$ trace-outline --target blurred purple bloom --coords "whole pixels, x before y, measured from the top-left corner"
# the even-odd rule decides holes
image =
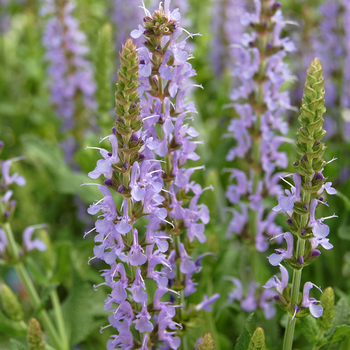
[[[206,295],[205,294],[202,302],[196,306],[196,310],[199,311],[199,310],[212,311],[212,307],[211,306],[218,298],[219,300],[220,294],[216,293],[209,298],[208,299]]]
[[[25,247],[26,251],[30,251],[34,249],[39,249],[37,250],[42,251],[46,250],[46,244],[42,241],[37,238],[33,239],[32,241],[32,236],[36,228],[37,229],[38,229],[46,227],[46,226],[47,225],[43,224],[42,225],[28,226],[23,232],[23,243]]]

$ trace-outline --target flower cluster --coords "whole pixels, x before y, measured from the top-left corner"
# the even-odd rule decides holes
[[[335,215],[325,218],[316,218],[316,210],[320,205],[328,206],[325,196],[325,192],[330,195],[335,194],[336,190],[331,187],[332,183],[327,181],[323,174],[324,167],[330,162],[324,161],[323,156],[326,148],[322,140],[325,134],[323,127],[324,102],[324,82],[320,61],[316,58],[308,69],[299,121],[301,125],[297,133],[297,141],[295,145],[300,158],[293,163],[296,173],[293,174],[294,185],[290,185],[292,190],[286,190],[286,196],[281,196],[274,211],[284,211],[289,217],[287,221],[290,232],[286,232],[283,236],[287,244],[287,249],[277,249],[275,253],[269,256],[269,262],[274,266],[281,265],[282,282],[275,276],[266,283],[265,288],[275,288],[278,294],[275,298],[277,302],[289,311],[290,326],[287,327],[287,332],[294,332],[294,317],[302,317],[309,313],[316,318],[321,317],[323,309],[316,299],[309,297],[309,290],[315,286],[312,282],[305,282],[302,299],[299,298],[299,293],[302,269],[321,254],[317,248],[321,245],[326,250],[333,248],[327,237],[330,231],[327,225],[322,222],[329,218],[335,217]],[[288,287],[288,271],[280,264],[282,261],[294,270],[293,275],[293,287]],[[297,237],[296,246],[293,238]]]
[[[249,239],[254,240],[257,251],[265,251],[268,247],[267,239],[278,232],[271,216],[264,219],[264,207],[262,202],[265,196],[281,196],[281,187],[277,184],[280,174],[275,173],[276,168],[285,168],[287,164],[286,154],[277,150],[283,142],[290,140],[278,134],[286,134],[288,130],[287,124],[282,118],[287,109],[291,109],[290,100],[288,91],[280,92],[282,84],[293,78],[283,60],[287,52],[294,51],[294,45],[287,37],[281,38],[281,32],[285,24],[278,2],[255,1],[256,9],[255,13],[246,13],[242,18],[242,23],[252,29],[249,33],[245,33],[237,52],[237,59],[233,74],[234,78],[240,84],[231,93],[234,108],[239,118],[232,119],[228,128],[229,133],[235,141],[236,146],[231,148],[227,156],[227,161],[232,161],[236,158],[244,158],[249,166],[246,171],[231,168],[231,181],[235,178],[235,182],[229,185],[226,195],[232,205],[240,204],[241,213],[235,210],[233,219],[229,226],[228,237],[233,232],[240,235],[244,232],[244,228],[248,221],[247,210],[258,211],[256,227],[266,226],[257,232],[248,232]],[[263,170],[264,176],[259,175]],[[267,22],[262,18],[268,18]]]
[[[0,235],[0,259],[11,260],[18,258],[11,247],[10,249],[6,231],[8,229],[8,224],[15,209],[17,204],[15,200],[11,199],[13,195],[13,191],[9,187],[16,183],[19,186],[23,186],[27,183],[24,177],[16,173],[10,175],[10,170],[13,163],[23,159],[23,156],[6,160],[0,160]],[[28,226],[23,232],[23,249],[25,253],[35,249],[42,251],[46,249],[45,243],[38,238],[32,239],[35,229],[45,227],[45,225],[38,225],[34,226]],[[5,144],[0,140],[0,154]]]
[[[138,48],[140,68],[140,86],[139,91],[141,95],[142,119],[144,123],[145,145],[149,153],[152,152],[161,159],[162,171],[163,189],[165,200],[163,204],[166,211],[166,220],[160,228],[174,239],[170,246],[168,257],[170,267],[163,270],[169,280],[169,286],[186,297],[194,293],[197,285],[193,280],[193,275],[201,270],[201,259],[209,253],[202,254],[193,261],[188,251],[193,249],[192,244],[196,239],[201,243],[205,242],[205,226],[209,221],[209,212],[206,206],[198,203],[201,195],[205,189],[191,179],[192,173],[205,167],[185,167],[189,160],[194,161],[199,160],[199,155],[195,152],[197,145],[201,143],[192,139],[199,135],[197,131],[185,121],[193,119],[190,114],[197,113],[194,103],[188,102],[186,96],[191,86],[190,80],[196,73],[188,61],[192,56],[185,50],[187,38],[181,38],[185,30],[179,25],[180,15],[178,8],[170,12],[169,5],[170,1],[164,1],[164,8],[160,5],[158,9],[152,14],[145,9],[144,24],[130,34],[136,39],[143,35],[146,40],[143,47]],[[195,310],[208,309],[208,303],[215,302],[217,295],[203,301]],[[182,315],[185,311],[185,306],[183,302],[183,310],[178,312],[176,316],[180,323],[184,321]],[[186,231],[186,235],[181,234]]]
[[[241,18],[245,12],[245,1],[241,0],[232,0],[226,1],[220,0],[216,0],[213,5],[213,12],[215,15],[211,24],[213,35],[211,57],[213,67],[215,74],[221,76],[225,69],[232,69],[232,62],[235,62],[237,51],[237,46],[240,42],[242,38],[244,26],[241,23]]]
[[[85,35],[79,28],[79,23],[73,15],[73,11],[75,6],[72,0],[45,0],[41,13],[47,17],[45,32],[43,38],[43,44],[46,50],[46,59],[49,63],[47,71],[50,78],[49,86],[51,91],[51,99],[59,115],[63,120],[63,130],[68,130],[75,128],[78,130],[85,130],[87,118],[79,118],[79,109],[87,107],[90,109],[96,109],[96,104],[94,96],[95,92],[95,86],[91,64],[85,57],[88,52],[88,48],[85,43],[86,39]]]

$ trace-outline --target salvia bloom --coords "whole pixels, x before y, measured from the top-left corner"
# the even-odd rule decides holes
[[[211,57],[212,64],[215,74],[221,76],[225,69],[232,69],[236,58],[236,54],[238,53],[237,46],[241,42],[244,29],[244,27],[241,22],[241,18],[245,12],[245,0],[231,0],[227,1],[221,0],[216,0],[213,4],[213,12],[215,15],[211,24],[213,33]]]
[[[145,145],[148,155],[152,152],[162,160],[159,174],[163,183],[165,219],[158,228],[154,226],[153,230],[160,236],[165,232],[174,239],[170,245],[167,257],[170,266],[162,269],[169,281],[169,286],[186,297],[194,293],[197,285],[193,280],[193,275],[201,270],[201,259],[210,253],[201,254],[195,259],[189,255],[188,249],[196,240],[203,244],[206,239],[204,232],[205,226],[209,221],[209,215],[208,208],[199,202],[200,197],[205,189],[191,179],[192,173],[205,167],[185,167],[188,160],[198,161],[199,156],[196,152],[197,145],[203,142],[192,140],[200,134],[186,122],[192,119],[191,114],[197,113],[194,103],[187,101],[188,90],[192,87],[190,78],[197,74],[188,61],[192,56],[186,51],[186,41],[188,37],[184,35],[184,30],[179,23],[181,16],[177,7],[171,12],[169,8],[170,1],[164,1],[164,9],[160,4],[158,9],[152,14],[145,9],[144,25],[131,33],[132,37],[137,38],[143,35],[145,39],[144,46],[138,49],[140,69],[140,84],[139,91],[141,95],[142,116],[144,124]],[[211,297],[199,305],[196,310],[207,310],[210,304],[217,298]],[[179,323],[183,323],[183,314],[187,312],[184,301],[182,305],[183,310],[179,309],[175,317]],[[186,232],[183,242],[180,236],[182,232]]]
[[[137,53],[132,41],[128,40],[120,56],[121,66],[118,75],[115,110],[117,115],[112,134],[106,137],[112,146],[111,150],[99,149],[103,159],[98,160],[96,168],[88,175],[94,179],[104,175],[105,181],[98,188],[103,195],[102,199],[90,207],[88,211],[91,215],[103,211],[95,226],[96,232],[94,254],[96,258],[103,259],[111,268],[102,272],[106,284],[111,287],[111,292],[106,301],[105,309],[112,309],[113,313],[109,318],[110,325],[117,329],[119,333],[106,344],[108,349],[140,347],[150,349],[159,342],[172,349],[178,349],[180,340],[175,331],[183,327],[173,318],[177,318],[175,306],[170,302],[161,302],[163,295],[169,292],[179,294],[169,288],[183,290],[185,281],[188,295],[195,291],[195,284],[192,280],[192,275],[201,269],[200,263],[203,255],[192,261],[181,242],[173,245],[173,236],[176,241],[184,228],[191,242],[196,237],[201,241],[205,241],[204,225],[197,221],[208,222],[208,212],[205,206],[197,204],[202,188],[189,180],[195,168],[183,169],[186,159],[199,159],[195,152],[196,144],[190,140],[199,134],[192,127],[182,124],[188,112],[196,112],[193,103],[187,103],[184,97],[187,89],[185,79],[196,74],[187,60],[189,54],[183,50],[184,41],[176,42],[183,30],[177,25],[180,16],[177,10],[170,12],[169,2],[165,2],[165,8],[160,7],[152,16],[145,8],[144,27],[140,26],[130,34],[133,38],[146,37],[145,47],[139,48]],[[143,233],[133,227],[135,222],[144,216],[148,219],[147,231]],[[145,286],[145,279],[153,280],[158,287],[154,295],[148,295]],[[123,198],[120,206],[115,203],[111,190]],[[215,299],[204,300],[201,308],[207,309]],[[133,328],[142,334],[134,339],[132,332]],[[190,201],[188,196],[191,191],[196,193]],[[187,206],[182,205],[185,194]],[[162,168],[161,162],[166,162],[167,167]],[[157,90],[160,83],[164,90]],[[161,130],[159,139],[156,128]],[[175,280],[175,275],[182,277]]]
[[[296,172],[293,176],[294,184],[290,191],[286,190],[286,196],[279,197],[279,204],[273,210],[278,211],[284,211],[289,217],[287,221],[290,232],[284,233],[284,238],[287,243],[287,249],[279,249],[268,258],[273,267],[283,262],[293,269],[293,278],[292,287],[288,287],[288,274],[286,269],[281,265],[282,281],[275,277],[266,282],[265,288],[275,287],[278,294],[275,298],[289,313],[289,322],[286,329],[285,340],[288,344],[287,350],[292,348],[289,339],[293,338],[295,323],[295,317],[303,317],[309,313],[316,318],[321,317],[323,309],[317,300],[309,296],[309,290],[315,286],[322,292],[320,288],[307,281],[304,286],[302,300],[299,297],[302,269],[321,254],[316,248],[320,245],[329,250],[333,247],[327,238],[330,229],[323,221],[336,215],[325,218],[317,218],[316,210],[321,205],[328,205],[325,198],[325,194],[335,194],[336,190],[332,188],[331,184],[323,174],[324,168],[329,162],[324,161],[323,156],[326,148],[322,140],[325,134],[323,115],[325,111],[324,102],[324,81],[320,62],[316,57],[308,69],[299,121],[301,126],[297,133],[297,140],[295,146],[300,158],[293,163]],[[293,237],[297,238],[296,245]]]
[[[16,201],[12,199],[13,191],[10,187],[14,184],[21,186],[25,186],[26,182],[24,177],[16,173],[11,174],[11,165],[15,162],[23,159],[23,156],[6,160],[0,160],[0,224],[6,225],[5,224],[9,223],[10,219],[16,208]],[[25,253],[35,249],[42,251],[46,250],[46,244],[37,238],[32,239],[35,229],[46,227],[46,225],[36,225],[27,227],[23,232],[23,246]],[[4,259],[13,258],[7,253],[8,245],[8,240],[6,232],[7,231],[0,227],[0,257]],[[4,145],[2,141],[0,141],[0,154]]]
[[[50,88],[52,101],[59,115],[63,120],[63,130],[86,127],[85,122],[78,117],[79,109],[87,107],[90,109],[96,109],[96,104],[94,96],[95,92],[95,86],[91,64],[86,58],[88,51],[85,34],[79,28],[79,22],[73,15],[73,11],[75,6],[72,0],[45,0],[41,13],[47,17],[45,32],[43,38],[43,44],[46,50],[46,59],[49,63],[47,71],[50,78],[49,86]]]
[[[256,227],[264,228],[255,232],[245,232],[249,239],[254,240],[257,251],[264,251],[269,247],[268,238],[280,231],[274,223],[274,215],[266,217],[263,202],[264,196],[277,196],[281,194],[281,187],[277,184],[280,174],[275,172],[277,168],[284,169],[287,165],[287,158],[285,153],[278,151],[280,145],[289,140],[282,135],[287,133],[288,127],[282,116],[287,109],[291,109],[290,100],[288,91],[280,91],[282,84],[293,78],[283,60],[287,52],[295,50],[294,44],[286,37],[281,39],[281,32],[285,25],[279,2],[255,1],[256,13],[245,13],[242,17],[242,22],[245,26],[250,27],[251,31],[244,34],[240,44],[235,46],[235,50],[237,59],[233,73],[236,85],[231,94],[234,109],[239,118],[232,119],[228,128],[229,134],[234,138],[236,145],[228,153],[227,160],[232,161],[236,158],[244,158],[249,166],[246,171],[235,169],[230,169],[232,183],[228,188],[226,196],[233,205],[240,204],[240,211],[234,210],[233,219],[229,226],[228,237],[233,232],[239,235],[243,233],[248,220],[250,210],[257,212],[256,219]],[[263,176],[259,175],[263,171]]]

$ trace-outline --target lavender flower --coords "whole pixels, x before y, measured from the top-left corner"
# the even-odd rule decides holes
[[[281,31],[286,23],[278,6],[273,1],[262,7],[260,1],[255,2],[256,9],[255,13],[246,13],[242,16],[242,23],[247,27],[251,27],[250,31],[244,34],[240,42],[234,45],[236,61],[233,73],[236,83],[231,93],[232,106],[236,111],[238,118],[232,119],[228,128],[229,134],[234,138],[236,146],[231,148],[227,156],[227,160],[232,161],[236,158],[245,159],[251,170],[247,171],[232,169],[230,179],[236,178],[236,183],[229,185],[226,196],[232,204],[240,204],[242,213],[245,213],[248,208],[242,210],[242,201],[247,199],[251,211],[258,212],[250,226],[261,227],[261,223],[267,220],[272,225],[271,217],[264,219],[265,209],[262,203],[265,196],[275,196],[280,194],[281,190],[276,181],[275,172],[277,168],[285,168],[287,164],[287,156],[278,150],[281,143],[290,140],[279,135],[286,134],[288,130],[287,124],[282,118],[287,109],[292,109],[288,91],[280,92],[283,83],[294,79],[283,60],[287,53],[295,50],[294,44],[287,37],[281,38]],[[257,232],[252,233],[249,226],[246,233],[251,240],[254,240],[257,251],[266,251],[269,245],[267,240],[271,232],[261,229]],[[297,198],[298,192],[290,194],[288,201],[292,204]],[[235,216],[229,226],[234,227],[238,217],[234,210]],[[241,224],[234,231],[240,235],[239,228],[243,229],[245,225]],[[269,26],[263,26],[267,17]],[[274,230],[278,232],[282,231],[275,226]],[[264,36],[264,41],[260,36],[261,32]],[[261,177],[261,171],[266,172]]]
[[[211,55],[211,59],[215,74],[221,76],[224,70],[228,68],[233,69],[232,64],[237,58],[238,51],[237,46],[240,43],[244,28],[240,21],[245,12],[245,1],[241,0],[231,0],[227,1],[219,0],[214,1],[212,10],[215,15],[211,24],[213,34]]]
[[[69,130],[73,128],[86,128],[86,122],[82,122],[77,116],[80,112],[78,109],[78,100],[82,99],[84,105],[92,110],[96,108],[96,103],[94,98],[95,86],[91,64],[85,57],[89,50],[86,44],[86,39],[85,35],[79,28],[79,22],[74,18],[73,13],[75,6],[72,0],[59,1],[55,0],[45,0],[41,13],[47,17],[45,32],[43,38],[43,44],[46,50],[45,58],[49,63],[47,71],[50,78],[49,85],[52,102],[63,121],[63,130]]]

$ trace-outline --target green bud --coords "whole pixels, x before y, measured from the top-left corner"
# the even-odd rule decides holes
[[[138,100],[138,96],[137,89],[139,85],[138,80],[138,72],[139,68],[138,63],[138,56],[136,51],[136,47],[131,39],[128,39],[122,49],[120,56],[121,65],[118,72],[118,77],[117,90],[115,94],[116,106],[115,111],[121,121],[116,125],[118,133],[123,121],[124,121],[125,126],[121,135],[128,135],[132,133],[132,129],[128,129],[129,123],[128,121],[133,120],[139,116],[141,107],[137,104]]]
[[[258,327],[253,334],[250,341],[248,348],[248,350],[266,350],[265,339],[264,331],[262,328]]]
[[[6,315],[12,319],[14,321],[19,322],[23,320],[24,315],[22,307],[13,291],[5,284],[3,284],[1,288],[1,300],[2,306]]]
[[[43,334],[40,323],[37,319],[33,318],[32,318],[29,323],[28,329],[27,330],[27,334],[26,338],[28,346],[28,350],[45,350],[45,342],[43,338]]]
[[[307,176],[311,175],[320,171],[320,166],[323,162],[323,156],[325,149],[324,144],[320,141],[323,137],[325,133],[323,126],[324,121],[323,116],[325,112],[324,87],[324,80],[322,74],[322,67],[318,58],[315,58],[308,69],[300,114],[298,119],[301,125],[297,133],[296,149],[301,157],[300,161],[295,163],[296,170],[302,175]],[[315,191],[315,188],[311,188],[310,192]]]
[[[196,344],[200,350],[215,350],[215,341],[212,337],[211,333],[206,333],[205,335],[201,337],[201,342]]]
[[[317,322],[320,328],[324,330],[327,330],[331,328],[333,319],[335,314],[334,307],[334,292],[332,288],[331,287],[327,287],[323,292],[320,299],[321,303],[321,305],[323,308],[323,313],[321,317],[317,319]]]

